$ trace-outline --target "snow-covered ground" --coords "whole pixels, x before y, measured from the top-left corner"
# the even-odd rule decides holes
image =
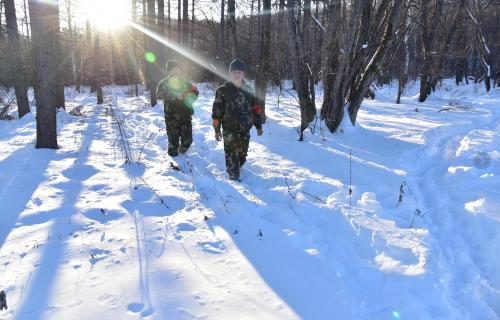
[[[386,86],[377,92],[377,99],[364,102],[357,127],[344,126],[342,133],[330,134],[318,122],[313,133],[308,131],[304,142],[297,141],[298,112],[294,96],[271,91],[267,103],[268,120],[263,138],[253,133],[248,164],[243,168],[241,184],[226,179],[222,144],[214,141],[211,119],[213,87],[202,83],[194,121],[194,143],[187,155],[172,160],[167,154],[162,107],[148,108],[146,96],[130,97],[127,88],[107,87],[108,101],[101,107],[89,93],[77,94],[68,90],[68,112],[80,106],[81,115],[58,113],[60,150],[34,150],[35,118],[31,114],[20,120],[0,122],[0,290],[5,290],[9,309],[0,313],[0,319],[431,319],[496,319],[500,318],[500,256],[496,247],[500,242],[500,89],[486,95],[480,84],[456,87],[448,81],[422,105],[417,102],[416,84],[408,88],[399,106],[393,103],[397,88]]]

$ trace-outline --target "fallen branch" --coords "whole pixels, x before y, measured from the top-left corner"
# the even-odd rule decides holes
[[[150,142],[154,134],[155,133],[151,133],[151,134],[147,140],[140,149],[139,155],[137,159],[137,164],[141,163],[140,162],[141,157],[144,149],[146,145]]]
[[[326,201],[325,201],[319,197],[310,193],[306,192],[307,191],[302,191],[303,193],[312,197],[316,199],[324,204],[326,204]]]
[[[287,186],[288,192],[292,198],[292,199],[296,200],[296,198],[291,192],[291,188],[288,182],[288,181],[287,177],[283,174],[285,181],[285,182]]]
[[[149,183],[146,182],[144,178],[140,177],[139,178],[144,184],[160,201],[160,203],[168,209],[170,209],[170,208],[163,199],[155,190]]]

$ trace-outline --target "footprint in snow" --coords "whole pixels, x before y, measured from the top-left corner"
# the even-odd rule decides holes
[[[148,317],[152,315],[153,314],[153,310],[150,308],[144,310],[144,304],[140,303],[132,303],[128,305],[127,309],[129,312],[136,313],[134,314],[140,313],[141,317]]]
[[[215,242],[198,242],[198,246],[199,244],[205,252],[213,254],[219,254],[224,253],[224,250],[219,243]]]

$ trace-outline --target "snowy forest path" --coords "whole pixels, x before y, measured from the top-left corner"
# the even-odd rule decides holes
[[[440,110],[452,100],[438,99],[419,105],[410,97],[403,97],[403,105],[396,105],[381,93],[376,100],[366,101],[359,115],[360,126],[332,135],[325,133],[320,124],[301,142],[295,141],[298,110],[295,97],[284,93],[279,104],[273,91],[267,100],[265,134],[258,138],[253,130],[247,162],[241,171],[242,182],[229,181],[225,172],[223,144],[215,142],[211,116],[214,89],[202,83],[193,119],[193,144],[187,154],[172,159],[167,153],[167,140],[162,106],[150,107],[145,96],[131,97],[119,87],[107,87],[105,104],[97,106],[91,94],[75,94],[67,109],[81,108],[76,117],[61,111],[58,116],[60,150],[37,152],[28,145],[34,141],[34,118],[18,123],[0,134],[0,177],[12,184],[0,186],[2,208],[11,208],[11,214],[0,217],[7,227],[1,229],[0,286],[5,288],[11,309],[7,313],[21,319],[95,317],[130,319],[256,318],[275,319],[318,319],[329,313],[347,319],[431,318],[437,315],[445,319],[470,318],[478,314],[493,319],[498,288],[497,265],[487,261],[495,252],[494,246],[473,242],[481,231],[495,242],[499,217],[490,214],[498,206],[494,192],[500,188],[494,174],[499,146],[497,115],[489,98],[470,102],[470,108],[454,107],[446,111]],[[476,152],[485,151],[490,157],[490,167],[479,169],[472,165]],[[474,190],[484,182],[492,190]],[[470,283],[463,292],[460,280]],[[477,288],[481,295],[471,294]]]
[[[499,261],[491,259],[496,249],[493,243],[500,239],[498,232],[500,213],[490,212],[500,210],[500,203],[495,190],[500,190],[500,184],[493,178],[495,169],[490,156],[498,156],[500,149],[500,127],[498,121],[500,114],[498,107],[500,99],[493,97],[474,99],[458,95],[449,99],[450,108],[444,107],[439,111],[445,113],[441,116],[450,119],[448,124],[424,132],[425,144],[405,156],[402,162],[408,164],[408,186],[412,187],[411,196],[417,208],[415,215],[429,231],[432,239],[431,253],[435,269],[450,276],[442,280],[448,285],[448,299],[459,310],[462,317],[467,318],[498,319],[500,313],[500,305],[496,298],[500,292]],[[480,233],[486,233],[492,242],[481,241]],[[488,207],[484,207],[484,201],[488,202]],[[469,284],[462,290],[464,283]]]

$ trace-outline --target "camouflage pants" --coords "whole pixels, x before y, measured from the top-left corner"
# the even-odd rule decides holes
[[[177,156],[179,153],[184,154],[188,150],[191,145],[193,140],[192,135],[192,121],[191,116],[187,117],[188,116],[177,117],[169,115],[165,115],[165,119],[167,127],[168,145],[168,154],[171,156]]]
[[[236,132],[225,130],[223,132],[224,146],[226,167],[229,177],[235,179],[239,178],[240,173],[240,169],[246,161],[247,154],[249,146],[250,134],[249,132]]]

